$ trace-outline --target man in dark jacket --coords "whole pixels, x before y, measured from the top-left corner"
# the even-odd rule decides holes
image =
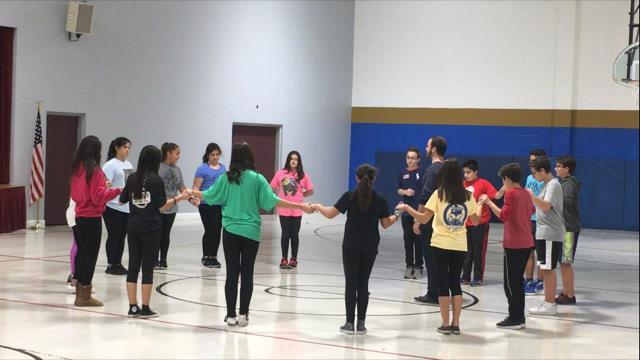
[[[581,229],[581,225],[579,211],[579,193],[581,185],[579,180],[573,174],[576,167],[576,160],[569,155],[558,158],[555,167],[556,175],[560,178],[563,191],[563,215],[566,231],[562,254],[561,267],[561,271],[563,283],[563,291],[555,300],[556,304],[561,305],[575,305],[576,301],[574,285],[574,272],[572,266],[578,241],[578,237]]]

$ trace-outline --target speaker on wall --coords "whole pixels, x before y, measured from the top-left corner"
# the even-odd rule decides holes
[[[92,30],[93,17],[94,9],[94,5],[76,1],[70,1],[68,4],[66,31],[71,34],[75,34],[78,39],[80,34],[90,34]]]

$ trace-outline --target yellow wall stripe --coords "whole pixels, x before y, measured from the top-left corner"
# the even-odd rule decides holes
[[[547,109],[469,109],[447,108],[402,108],[380,107],[352,107],[352,122],[357,123],[413,124],[454,125],[501,126],[544,127],[610,128],[619,128],[638,129],[638,111],[628,110],[569,110]]]

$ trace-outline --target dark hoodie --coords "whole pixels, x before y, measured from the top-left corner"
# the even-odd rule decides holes
[[[563,216],[565,223],[566,231],[571,232],[579,232],[581,228],[579,209],[579,193],[581,185],[580,181],[575,176],[571,175],[561,179],[561,183],[563,191]]]

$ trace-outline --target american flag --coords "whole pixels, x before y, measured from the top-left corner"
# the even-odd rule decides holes
[[[31,176],[31,182],[30,187],[31,193],[30,204],[34,203],[44,195],[44,163],[43,159],[42,136],[41,119],[40,110],[38,107],[37,115],[34,139],[34,143],[32,153]]]

